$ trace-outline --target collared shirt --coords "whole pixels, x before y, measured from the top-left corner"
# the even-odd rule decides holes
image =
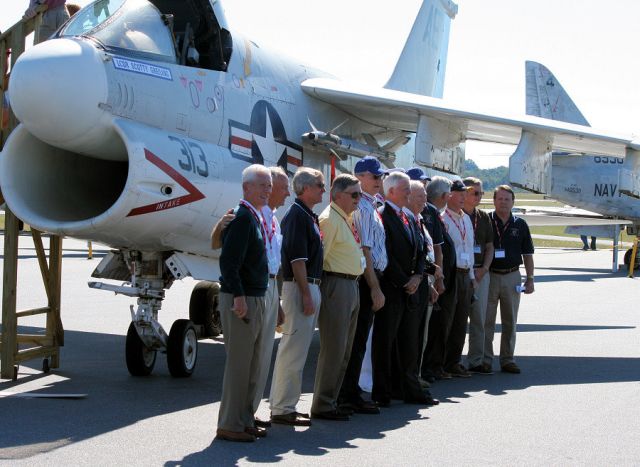
[[[352,215],[353,221],[359,233],[362,246],[370,248],[374,269],[382,271],[386,268],[388,261],[385,245],[385,231],[381,216],[377,211],[377,199],[363,192],[357,208]]]
[[[270,275],[276,275],[280,269],[281,261],[282,236],[279,222],[275,215],[276,209],[272,210],[267,204],[262,209],[262,213],[264,221],[264,230],[266,234],[266,250]]]
[[[318,216],[305,205],[300,199],[296,199],[287,212],[281,222],[282,236],[282,244],[281,255],[282,275],[285,280],[293,278],[292,262],[301,260],[306,261],[307,276],[316,279],[321,279],[323,262],[323,250],[318,221]]]
[[[491,219],[489,217],[488,213],[482,210],[475,208],[469,216],[473,225],[474,235],[475,267],[479,267],[483,265],[486,247],[487,243],[493,243],[494,236]],[[479,247],[480,252],[477,251]]]
[[[442,231],[442,223],[440,222],[439,211],[437,207],[430,203],[427,203],[427,205],[421,214],[428,230],[431,236],[434,245],[442,245],[444,242]]]
[[[469,269],[470,277],[474,279],[473,265],[474,261],[473,244],[474,244],[473,231],[473,226],[469,217],[466,213],[459,214],[448,208],[447,208],[442,216],[446,230],[454,242],[456,253],[456,267],[465,269]]]
[[[417,225],[417,229],[420,231],[424,238],[425,242],[425,251],[426,255],[430,262],[435,263],[435,257],[433,245],[434,245],[433,240],[431,236],[421,215],[416,216],[413,212],[406,208],[402,209],[415,221]]]
[[[324,256],[324,270],[334,272],[358,276],[364,272],[365,260],[360,243],[359,235],[353,224],[352,218],[348,215],[335,203],[331,202],[319,216],[319,220],[322,237]]]
[[[528,225],[524,220],[511,214],[506,224],[493,212],[489,216],[492,222],[494,237],[493,241],[495,249],[494,258],[491,264],[491,268],[498,269],[510,269],[518,266],[523,263],[522,255],[532,255],[534,252],[534,248]],[[499,251],[504,251],[504,258],[498,258]]]

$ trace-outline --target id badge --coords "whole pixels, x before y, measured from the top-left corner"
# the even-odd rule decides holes
[[[506,257],[504,249],[496,249],[495,251],[495,255],[494,257],[499,259],[500,258],[504,258]]]
[[[364,271],[366,268],[366,258],[363,256],[360,257],[360,258],[362,270]]]
[[[474,244],[474,254],[480,254],[481,252],[481,246],[476,244],[475,246]]]
[[[468,261],[469,259],[469,254],[467,253],[460,253],[460,259],[463,261]]]

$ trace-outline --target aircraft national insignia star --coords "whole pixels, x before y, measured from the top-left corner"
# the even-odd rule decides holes
[[[302,146],[288,140],[284,126],[280,117],[275,108],[269,103],[265,101],[258,101],[252,111],[249,125],[234,121],[229,119],[229,147],[233,156],[251,164],[256,163],[267,165],[277,165],[282,167],[290,173],[294,173],[297,168],[302,165]]]

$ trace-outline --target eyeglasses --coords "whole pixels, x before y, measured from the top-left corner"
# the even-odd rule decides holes
[[[351,196],[351,198],[355,200],[358,199],[362,196],[362,192],[361,191],[358,191],[354,192],[343,192],[343,193]]]
[[[372,174],[371,175],[374,180],[380,180],[382,178],[382,174],[378,175]]]
[[[318,182],[314,185],[318,188],[322,188],[321,189],[325,188],[325,187],[324,183],[320,182]]]
[[[474,196],[479,197],[483,196],[484,194],[483,190],[482,192],[478,191],[474,191]]]

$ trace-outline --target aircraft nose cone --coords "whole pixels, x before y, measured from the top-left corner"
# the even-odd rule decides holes
[[[97,105],[102,102],[106,102],[108,91],[106,73],[98,50],[86,41],[67,39],[50,39],[22,53],[11,72],[9,94],[12,108],[16,116],[34,136],[52,145],[61,146],[87,133],[97,124],[103,112]]]

